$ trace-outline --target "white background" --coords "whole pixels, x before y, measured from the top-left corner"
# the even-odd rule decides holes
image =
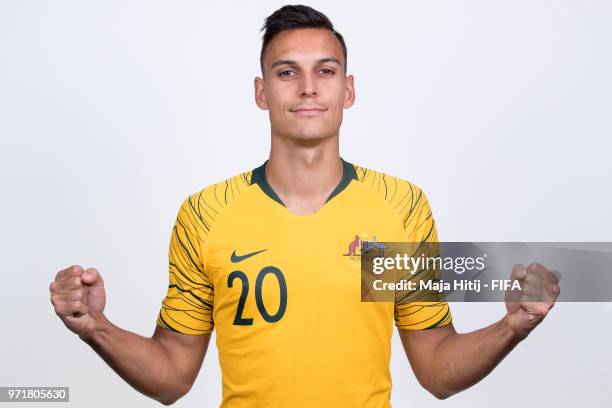
[[[63,326],[49,302],[48,286],[57,271],[73,264],[98,267],[106,281],[108,318],[122,328],[150,337],[167,285],[167,248],[174,218],[183,199],[192,192],[263,163],[269,152],[268,114],[254,106],[253,80],[259,73],[260,25],[282,2],[122,1],[11,1],[0,2],[0,138],[2,289],[0,300],[0,386],[71,386],[71,406],[105,407],[118,404],[135,408],[160,406],[127,385],[85,344]],[[442,241],[612,241],[612,225],[610,184],[612,136],[612,3],[608,1],[554,1],[318,2],[308,3],[328,15],[347,40],[349,73],[355,74],[357,102],[346,114],[341,132],[341,154],[346,160],[403,178],[420,185],[429,197]],[[437,401],[417,384],[396,334],[392,341],[393,406],[446,407],[609,406],[611,385],[611,303],[559,303],[536,331],[479,384],[445,401]],[[214,337],[201,372],[191,392],[177,403],[177,407],[217,407],[222,391]],[[490,324],[504,315],[504,304],[451,304],[456,329],[464,333]]]

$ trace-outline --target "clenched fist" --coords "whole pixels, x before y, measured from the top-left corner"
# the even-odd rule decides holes
[[[521,290],[508,290],[505,294],[505,301],[507,310],[506,321],[518,336],[524,338],[543,320],[553,306],[560,292],[557,276],[543,266],[537,263],[533,263],[526,267],[523,265],[515,265],[512,272],[511,279],[519,282]]]
[[[55,312],[69,329],[81,337],[88,335],[94,329],[96,319],[101,316],[105,305],[105,292],[103,280],[97,270],[93,268],[84,270],[79,266],[72,266],[57,273],[54,282],[50,283],[51,302],[54,306]]]

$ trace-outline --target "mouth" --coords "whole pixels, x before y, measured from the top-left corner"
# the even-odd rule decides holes
[[[311,107],[302,107],[304,108],[289,109],[290,112],[303,116],[313,116],[321,114],[327,111],[327,109],[325,108]]]

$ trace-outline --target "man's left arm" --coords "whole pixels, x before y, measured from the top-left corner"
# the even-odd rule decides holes
[[[506,291],[506,302],[507,314],[499,321],[491,325],[469,333],[456,333],[452,322],[437,328],[425,330],[412,330],[398,329],[406,354],[420,384],[437,398],[444,399],[475,384],[491,372],[503,358],[541,322],[553,306],[560,292],[556,276],[541,265],[536,263],[527,266],[515,265],[511,278],[520,281],[521,291]]]

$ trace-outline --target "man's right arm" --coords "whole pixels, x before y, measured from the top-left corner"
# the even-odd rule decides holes
[[[210,334],[196,335],[182,334],[156,326],[154,335],[149,338],[121,329],[113,324],[102,315],[95,330],[89,335],[80,337],[89,345],[106,361],[109,366],[136,390],[166,405],[170,405],[187,393],[194,383],[202,364],[210,339]]]
[[[92,347],[107,363],[117,373],[136,390],[166,405],[173,403],[188,392],[193,384],[201,367],[210,339],[210,334],[193,335],[179,333],[157,326],[151,338],[141,336],[117,327],[104,316],[105,295],[103,281],[97,270],[90,268],[85,271],[77,265],[58,272],[55,280],[50,286],[51,300],[56,312],[69,329],[79,335],[81,339]]]

